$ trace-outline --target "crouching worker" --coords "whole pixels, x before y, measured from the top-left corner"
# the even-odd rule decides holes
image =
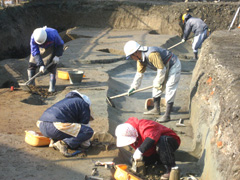
[[[135,150],[133,157],[134,160],[143,160],[147,166],[148,165],[153,164],[157,162],[163,164],[166,169],[165,174],[161,176],[161,180],[165,180],[169,179],[170,172],[172,167],[176,166],[174,153],[179,147],[181,141],[179,137],[175,132],[168,128],[154,121],[150,120],[143,119],[139,120],[134,117],[130,117],[125,123],[118,125],[115,131],[115,134],[117,138],[117,147],[121,147],[131,145]]]
[[[85,148],[90,147],[90,139],[94,133],[93,129],[89,126],[89,121],[94,119],[91,115],[90,108],[91,102],[88,96],[82,94],[75,90],[70,92],[66,95],[64,99],[58,102],[46,110],[40,118],[40,120],[36,123],[43,135],[52,139],[55,143],[48,145],[59,151],[65,156],[70,156],[68,152],[68,148],[72,149]]]

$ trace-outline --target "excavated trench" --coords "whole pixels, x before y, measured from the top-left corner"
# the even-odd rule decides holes
[[[233,108],[226,110],[225,104],[229,104],[228,98],[238,107],[239,93],[236,89],[239,85],[239,74],[229,72],[229,68],[239,69],[239,48],[232,45],[239,41],[239,31],[232,33],[221,31],[227,28],[239,4],[235,3],[169,3],[157,1],[149,3],[141,1],[141,3],[134,2],[102,1],[65,1],[33,2],[13,8],[6,8],[0,12],[1,35],[0,40],[5,45],[0,48],[0,59],[15,58],[25,58],[29,53],[29,39],[34,28],[45,25],[58,29],[68,49],[72,49],[70,42],[74,40],[81,40],[84,49],[84,44],[102,45],[101,37],[109,35],[106,44],[94,50],[100,53],[95,60],[81,58],[82,62],[73,58],[76,64],[91,64],[92,70],[101,68],[109,75],[107,96],[114,95],[126,92],[135,74],[135,62],[121,62],[123,54],[122,49],[123,41],[117,46],[114,40],[135,38],[144,44],[161,46],[167,49],[181,40],[182,29],[181,16],[187,10],[193,15],[204,19],[214,32],[212,37],[206,41],[198,62],[192,61],[192,55],[190,46],[180,46],[171,50],[180,58],[182,65],[182,79],[175,105],[177,111],[173,113],[174,121],[166,125],[172,128],[183,137],[183,147],[176,153],[176,159],[185,174],[190,173],[205,180],[216,179],[222,180],[227,179],[239,179],[239,151],[236,147],[240,141],[230,139],[231,135],[236,136],[239,125],[239,109]],[[130,116],[142,117],[143,106],[146,98],[151,97],[151,90],[137,93],[132,97],[124,97],[113,100],[117,107],[107,107],[108,119],[115,119],[109,123],[109,132],[113,135],[116,125],[123,122]],[[51,94],[41,91],[37,91],[27,98],[22,100],[23,103],[40,106],[50,104],[59,99],[62,94]],[[95,28],[108,28],[128,31],[119,35],[112,36],[109,31],[98,32]],[[1,79],[1,88],[7,88],[17,83],[16,78]],[[174,126],[180,117],[186,118],[187,129],[179,129]],[[155,72],[147,71],[142,86],[152,85],[148,79],[153,79]],[[231,78],[229,89],[224,91],[225,98],[220,95],[224,85],[224,80]],[[76,27],[89,28],[89,32],[81,33],[70,32]],[[231,49],[223,54],[218,51],[224,41],[227,49]],[[231,65],[225,63],[226,56],[231,51]],[[226,91],[231,92],[235,100],[226,95]],[[224,128],[230,129],[232,126],[231,133],[225,133]],[[216,147],[215,142],[221,142],[225,144]],[[230,167],[224,169],[224,159]],[[213,82],[209,84],[208,77],[213,77]],[[234,36],[231,41],[226,41],[227,37]],[[138,30],[146,30],[146,32],[138,34]],[[105,55],[114,57],[104,60]],[[213,97],[213,91],[220,93]],[[156,116],[147,118],[154,120]],[[191,82],[192,72],[195,73]],[[221,115],[227,119],[221,120]],[[195,172],[188,172],[192,168]],[[224,76],[220,75],[223,70]],[[93,35],[91,31],[97,32]],[[87,69],[91,66],[85,65]],[[57,97],[52,100],[53,95]],[[91,51],[95,48],[91,46]],[[189,114],[189,104],[191,105]],[[165,107],[163,105],[162,113]],[[93,42],[90,41],[95,38]]]

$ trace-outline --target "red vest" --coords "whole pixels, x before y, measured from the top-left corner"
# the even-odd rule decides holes
[[[134,117],[130,117],[125,123],[129,123],[130,124],[136,129],[138,133],[138,137],[135,143],[130,145],[135,149],[137,149],[142,144],[144,140],[148,137],[154,140],[155,142],[154,146],[147,150],[143,155],[145,156],[149,156],[155,153],[156,153],[156,145],[158,141],[162,135],[169,136],[170,136],[177,140],[177,141],[180,146],[181,141],[178,135],[172,130],[154,121],[150,120],[143,119],[139,120],[138,119]]]

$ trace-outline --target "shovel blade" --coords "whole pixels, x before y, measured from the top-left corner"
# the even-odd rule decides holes
[[[22,90],[30,92],[31,90],[29,86],[25,83],[19,83],[19,87],[20,86]]]

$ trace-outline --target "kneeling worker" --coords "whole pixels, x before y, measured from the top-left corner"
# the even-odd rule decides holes
[[[143,119],[139,120],[134,117],[130,117],[125,123],[118,125],[115,131],[115,134],[117,138],[117,147],[121,147],[131,145],[135,150],[133,157],[134,160],[143,160],[145,163],[145,165],[150,164],[155,164],[157,160],[159,163],[163,164],[166,169],[166,173],[161,176],[161,180],[165,180],[169,179],[170,172],[172,167],[176,166],[174,153],[179,147],[181,141],[179,137],[175,132],[168,128],[154,121],[150,120]]]
[[[90,113],[90,108],[91,102],[88,96],[82,94],[75,90],[70,92],[66,95],[64,99],[58,102],[46,110],[40,118],[40,119],[37,123],[37,125],[44,136],[52,139],[55,143],[52,145],[55,149],[60,151],[64,156],[68,156],[68,148],[72,149],[76,149],[80,147],[84,148],[88,148],[91,144],[90,143],[90,139],[94,133],[93,129],[89,126],[89,121],[94,119],[93,118]]]

